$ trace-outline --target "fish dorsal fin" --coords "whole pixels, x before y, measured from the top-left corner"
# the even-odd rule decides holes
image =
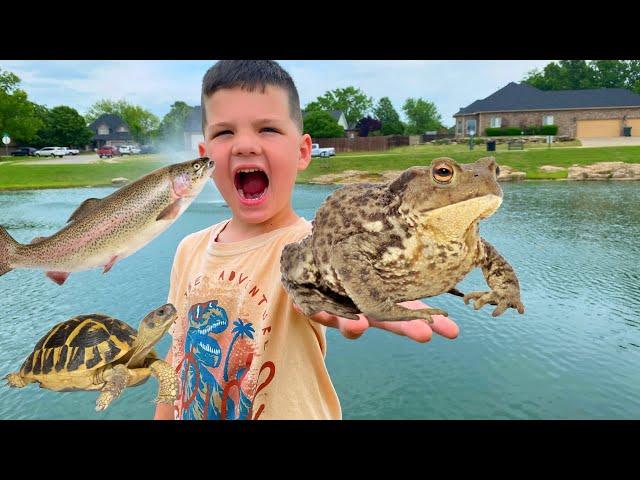
[[[95,198],[89,198],[81,203],[79,207],[72,213],[67,222],[75,221],[76,220],[97,206],[101,201],[101,199]]]

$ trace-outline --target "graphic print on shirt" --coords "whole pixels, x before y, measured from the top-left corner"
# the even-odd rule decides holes
[[[223,355],[220,343],[209,334],[221,334],[228,330],[229,323],[225,309],[219,306],[217,299],[194,305],[188,311],[188,329],[185,341],[185,355],[181,371],[183,419],[246,419],[251,409],[251,401],[240,389],[236,389],[236,398],[225,391],[225,387],[233,386],[241,381],[251,363],[253,354],[249,352],[246,358],[245,365],[237,369],[233,378],[230,379],[229,366],[231,355],[238,340],[246,338],[253,340],[253,325],[240,319],[235,320],[231,329],[232,339]],[[214,372],[222,370],[222,382],[218,381]],[[229,386],[230,380],[235,381]]]
[[[261,394],[261,400],[254,406],[255,398],[275,377],[275,364],[261,358],[267,346],[271,332],[268,320],[267,298],[259,287],[249,281],[247,275],[233,271],[221,272],[213,280],[208,276],[197,276],[190,283],[183,297],[181,320],[184,334],[174,339],[179,350],[175,367],[180,379],[180,397],[176,403],[176,418],[189,419],[258,419],[266,407],[264,400],[266,393]]]

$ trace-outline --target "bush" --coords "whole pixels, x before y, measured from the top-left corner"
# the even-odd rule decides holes
[[[540,134],[543,135],[557,135],[558,131],[558,126],[556,125],[547,125],[541,127],[541,131]]]
[[[557,135],[558,129],[558,125],[547,125],[543,126],[530,126],[521,128],[517,127],[489,128],[486,129],[486,136],[519,136],[523,133],[526,135]]]
[[[487,136],[493,137],[494,136],[504,136],[521,135],[522,129],[518,127],[504,127],[500,128],[487,128],[485,132]]]

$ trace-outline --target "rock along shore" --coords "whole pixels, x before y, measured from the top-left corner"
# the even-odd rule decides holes
[[[539,166],[539,171],[547,173],[554,172],[567,171],[567,180],[640,180],[640,164],[620,162],[599,162],[594,164],[581,166],[577,165],[567,168],[548,165]],[[310,180],[309,184],[341,184],[364,183],[380,183],[392,181],[401,174],[404,170],[391,170],[379,173],[365,171],[347,170],[339,173],[321,175]],[[526,179],[526,173],[516,170],[508,165],[500,165],[501,171],[497,181],[521,181]]]

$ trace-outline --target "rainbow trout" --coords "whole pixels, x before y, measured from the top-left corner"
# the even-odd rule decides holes
[[[19,244],[0,225],[0,276],[16,268],[29,268],[45,270],[47,276],[60,286],[65,282],[70,273],[103,266],[103,273],[108,272],[116,262],[132,254],[147,244],[165,230],[182,214],[201,191],[214,170],[214,162],[205,157],[160,168],[121,188],[103,199],[91,198],[86,200],[74,211],[65,227],[49,237],[37,237],[29,244]]]

